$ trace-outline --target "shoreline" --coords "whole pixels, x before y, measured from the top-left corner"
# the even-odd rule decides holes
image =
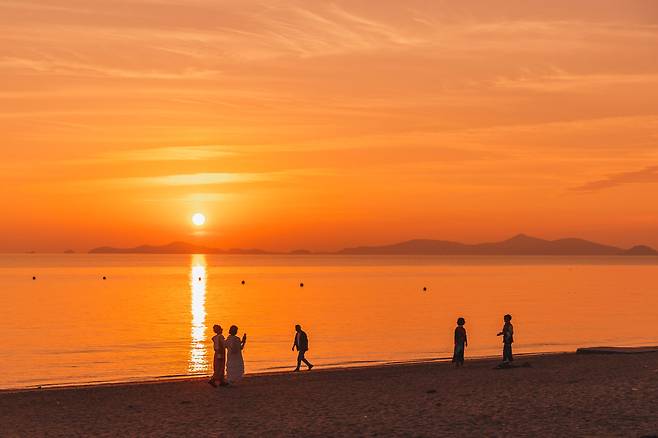
[[[33,386],[10,388],[0,388],[0,394],[65,389],[76,389],[133,385],[143,385],[172,382],[204,381],[209,378],[211,374],[181,374],[147,377],[137,377],[132,380],[116,380],[45,384]],[[408,360],[372,361],[367,360],[346,362],[345,364],[316,365],[313,372],[325,372],[358,369],[363,369],[398,366],[409,366],[426,364],[451,363],[452,355],[443,357],[412,359]],[[289,374],[294,366],[291,361],[291,366],[283,366],[268,370],[245,373],[245,379],[261,376],[276,376]],[[564,351],[532,352],[514,353],[515,358],[539,356],[557,356],[567,354],[576,354],[576,351],[566,350]],[[500,361],[500,355],[486,355],[482,356],[472,356],[466,359],[467,362]]]
[[[226,388],[213,388],[201,377],[163,381],[23,390],[0,393],[0,420],[4,436],[293,436],[550,436],[654,436],[658,434],[658,419],[655,408],[658,397],[658,351],[639,354],[581,354],[571,353],[519,355],[515,363],[520,366],[509,369],[494,369],[501,362],[496,359],[473,359],[457,370],[450,362],[407,363],[387,365],[250,375],[237,385]]]
[[[204,381],[209,378],[211,374],[181,374],[149,377],[143,378],[137,377],[133,380],[116,380],[46,384],[34,386],[11,388],[0,388],[0,394],[67,389],[76,389],[133,385],[143,385],[174,382],[187,382]],[[348,362],[344,364],[318,365],[314,368],[313,373],[391,367],[400,367],[429,364],[451,363],[452,356],[413,359],[407,360],[373,361],[368,360]],[[658,346],[649,346],[621,347],[612,346],[582,347],[575,351],[569,350],[562,351],[532,352],[514,353],[515,362],[520,362],[519,358],[546,357],[581,354],[635,354],[658,353]],[[292,366],[255,372],[245,373],[245,379],[263,376],[268,377],[286,375],[291,373]],[[500,362],[500,355],[485,355],[468,357],[466,363],[491,362]]]

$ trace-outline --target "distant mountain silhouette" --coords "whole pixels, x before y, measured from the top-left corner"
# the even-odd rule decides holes
[[[269,252],[258,249],[244,249],[234,248],[226,250],[208,247],[182,242],[173,242],[168,244],[159,246],[143,245],[137,247],[127,248],[101,247],[95,248],[89,251],[91,253],[117,254],[270,254]]]
[[[271,252],[254,248],[248,249],[236,248],[232,248],[225,252],[228,254],[274,254]]]
[[[385,246],[366,246],[350,248],[345,248],[337,253],[341,254],[366,255],[658,255],[655,250],[647,246],[637,246],[627,250],[576,238],[569,238],[550,241],[520,234],[509,239],[498,242],[474,244],[465,244],[451,241],[431,240],[412,240]]]
[[[644,245],[638,245],[629,249],[624,252],[625,255],[658,255],[658,252],[654,249],[648,246]]]
[[[308,255],[312,254],[312,252],[308,250],[304,249],[295,249],[297,250],[292,250],[287,254],[294,255]]]
[[[321,253],[325,254],[362,255],[522,255],[561,255],[566,256],[589,255],[594,256],[617,255],[640,256],[657,256],[658,252],[652,248],[644,245],[635,246],[629,249],[624,249],[576,238],[569,238],[554,240],[547,240],[520,234],[509,239],[498,242],[467,244],[451,241],[421,239],[411,240],[394,244],[381,246],[365,246],[350,248],[346,248],[334,253]],[[226,250],[208,247],[182,242],[174,242],[159,246],[143,245],[131,248],[100,247],[92,249],[89,253],[122,254],[134,253],[139,254],[276,254],[282,254],[258,249],[246,249],[234,248]],[[314,254],[306,250],[296,250],[288,253],[294,255],[307,255]]]

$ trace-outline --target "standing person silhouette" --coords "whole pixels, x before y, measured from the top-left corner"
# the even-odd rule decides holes
[[[225,339],[223,335],[223,330],[221,326],[216,324],[212,327],[215,334],[212,338],[214,351],[213,368],[213,374],[208,383],[215,387],[217,386],[216,382],[219,381],[221,386],[227,386],[228,384],[225,379],[226,352]]]
[[[464,365],[464,358],[465,348],[467,345],[467,336],[465,328],[463,327],[465,323],[465,319],[461,316],[457,321],[457,326],[454,332],[454,352],[452,361],[457,368]]]
[[[497,334],[497,336],[503,336],[503,363],[509,363],[513,361],[512,348],[512,344],[514,341],[513,337],[514,331],[511,322],[512,317],[509,313],[504,316],[504,325],[502,331]]]
[[[305,358],[305,353],[309,349],[308,345],[309,343],[307,334],[301,329],[301,325],[297,324],[295,327],[296,332],[293,343],[292,350],[293,352],[297,347],[298,353],[297,362],[297,366],[294,372],[300,371],[300,367],[302,362],[306,364],[309,370],[313,369],[313,365]]]
[[[230,384],[236,383],[242,379],[245,369],[243,356],[242,352],[247,340],[246,332],[241,339],[237,336],[238,328],[236,325],[232,325],[229,330],[229,335],[226,340],[227,356],[226,370],[227,374],[227,379]]]

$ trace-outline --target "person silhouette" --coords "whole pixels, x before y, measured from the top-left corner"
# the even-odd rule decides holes
[[[208,383],[215,387],[217,386],[217,381],[220,381],[220,386],[227,386],[228,384],[225,379],[226,352],[225,339],[222,333],[223,331],[222,327],[217,324],[213,326],[213,330],[216,335],[212,337],[214,351],[213,368],[213,374]]]
[[[313,365],[305,358],[305,354],[308,350],[309,343],[307,334],[301,329],[301,325],[297,324],[295,327],[296,332],[293,343],[292,350],[298,349],[297,366],[294,371],[296,372],[300,371],[300,367],[302,362],[306,364],[309,370],[313,369]]]
[[[452,360],[456,367],[464,366],[464,358],[465,348],[467,345],[467,336],[465,328],[464,330],[465,319],[461,317],[457,319],[457,326],[454,332],[454,352]]]
[[[504,325],[502,331],[497,334],[497,336],[503,336],[503,363],[509,363],[513,361],[512,348],[512,344],[514,341],[513,337],[514,331],[511,322],[512,317],[509,313],[504,316]]]
[[[238,328],[236,325],[232,325],[229,329],[229,335],[226,340],[227,356],[226,370],[228,383],[233,384],[239,382],[243,377],[245,369],[243,356],[242,352],[247,340],[247,333],[243,334],[242,339],[237,336]]]

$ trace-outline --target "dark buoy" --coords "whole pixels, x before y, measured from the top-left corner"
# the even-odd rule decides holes
[[[427,287],[423,287],[423,291],[427,291]]]
[[[304,287],[304,283],[302,281],[302,284],[301,282],[299,286],[303,288]]]
[[[102,279],[105,280],[106,280],[106,276],[103,276]]]
[[[242,280],[241,283],[243,285],[245,285],[246,282],[244,281],[246,280]]]
[[[32,280],[36,280],[36,276],[34,276],[33,275]]]
[[[200,277],[199,276],[198,281],[202,281],[202,277]]]

